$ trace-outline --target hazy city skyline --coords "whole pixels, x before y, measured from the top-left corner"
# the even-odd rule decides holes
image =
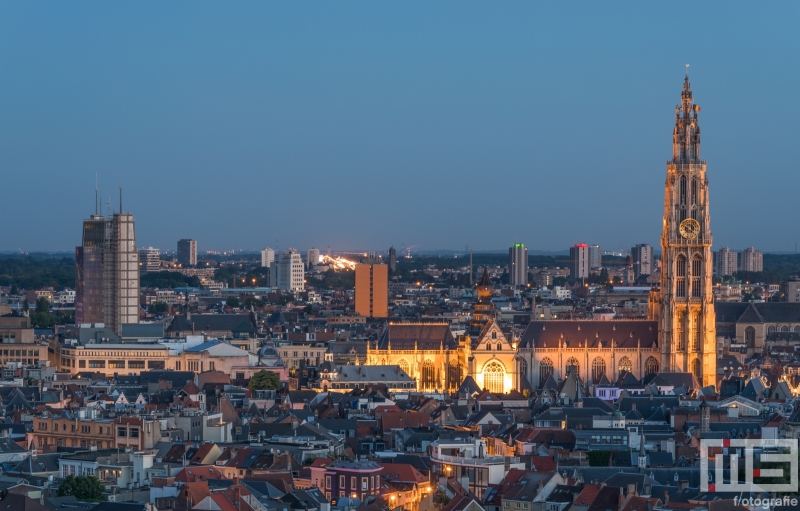
[[[0,250],[70,250],[81,242],[81,221],[93,213],[95,174],[102,194],[116,209],[119,184],[125,187],[124,207],[136,218],[137,245],[173,250],[179,238],[196,238],[199,251],[262,246],[333,249],[413,246],[416,250],[503,250],[519,241],[535,251],[563,251],[576,242],[598,243],[606,250],[628,249],[639,242],[658,247],[663,209],[663,170],[687,61],[703,130],[703,159],[708,161],[715,249],[755,247],[766,252],[790,252],[800,240],[800,226],[774,219],[792,217],[798,147],[794,143],[800,101],[793,92],[800,76],[790,65],[800,45],[791,26],[800,9],[796,4],[731,6],[662,4],[617,6],[504,4],[373,5],[363,4],[313,6],[184,4],[0,5],[0,119],[0,160],[7,187],[3,209],[10,218]]]

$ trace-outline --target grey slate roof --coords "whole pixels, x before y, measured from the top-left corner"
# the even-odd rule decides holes
[[[571,320],[567,321],[549,320],[547,321],[531,321],[526,328],[520,342],[520,347],[553,348],[558,347],[560,341],[566,342],[568,347],[578,347],[579,343],[588,343],[589,348],[598,348],[602,342],[602,347],[609,347],[613,341],[621,348],[635,348],[640,345],[643,349],[657,346],[658,338],[657,321],[597,321],[593,320],[577,321]]]
[[[445,349],[457,349],[457,343],[451,331],[448,323],[418,323],[391,323],[382,331],[378,341],[378,349],[385,350],[391,345],[391,349],[410,350],[438,350],[441,346]]]

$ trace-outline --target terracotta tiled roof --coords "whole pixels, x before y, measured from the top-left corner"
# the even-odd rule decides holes
[[[428,426],[430,419],[430,415],[425,413],[417,412],[406,412],[402,413],[392,413],[384,414],[381,418],[382,424],[382,428],[384,432],[395,429],[403,429],[407,427],[415,427]]]
[[[586,484],[583,489],[574,501],[575,505],[581,506],[588,505],[594,501],[600,491],[601,487],[590,484]]]
[[[531,464],[534,469],[538,472],[551,472],[557,470],[557,465],[553,457],[549,456],[531,456]]]
[[[429,481],[422,474],[411,465],[402,463],[378,463],[384,468],[381,472],[381,478],[393,482],[397,482],[419,484]]]
[[[212,466],[195,466],[191,467],[187,467],[181,470],[175,477],[175,482],[184,482],[184,483],[201,481],[211,479],[226,479],[218,469]]]

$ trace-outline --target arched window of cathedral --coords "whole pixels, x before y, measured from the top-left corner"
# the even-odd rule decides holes
[[[528,365],[526,361],[521,359],[519,361],[518,369],[518,373],[522,376],[523,376],[527,375],[528,369]]]
[[[409,363],[402,359],[397,364],[400,369],[408,375],[410,375],[409,367]]]
[[[620,373],[624,371],[625,372],[632,373],[633,366],[631,360],[627,356],[623,356],[620,360],[618,366],[618,370]]]
[[[681,205],[685,205],[687,201],[686,202],[687,196],[687,185],[686,176],[681,176],[680,181],[680,187],[679,191],[680,193],[679,202]]]
[[[551,360],[546,356],[540,363],[540,372],[539,370],[540,378],[539,387],[542,387],[546,381],[553,372],[553,364]]]
[[[486,350],[491,350],[492,348],[492,346],[490,342],[487,342],[486,345]]]
[[[686,259],[683,255],[679,255],[676,260],[676,296],[681,297],[686,297],[686,284],[687,264]]]
[[[577,377],[580,375],[580,370],[579,363],[577,359],[572,357],[567,360],[565,371],[565,376],[569,374],[570,371],[574,371]]]
[[[448,372],[447,379],[447,383],[448,389],[453,390],[458,389],[462,381],[461,365],[458,363],[450,362],[447,368]]]
[[[484,390],[494,393],[504,393],[504,380],[505,372],[503,367],[496,361],[491,361],[485,366],[483,371],[484,377]]]
[[[697,178],[692,179],[691,190],[691,202],[694,206],[698,203],[698,182]]]
[[[599,381],[606,371],[606,365],[604,360],[600,357],[596,357],[592,363],[592,378],[593,382]]]
[[[699,255],[695,255],[692,260],[692,269],[691,292],[692,297],[701,297],[701,279],[700,279],[702,272],[702,259]]]
[[[677,311],[676,318],[674,330],[674,340],[675,350],[679,352],[683,351],[686,344],[684,341],[685,329],[685,323],[686,315],[685,311]]]
[[[776,327],[772,326],[769,326],[767,331],[769,335],[776,332]]]
[[[793,330],[795,332],[800,332],[800,326],[795,326]]]
[[[788,332],[790,331],[788,326],[785,326],[781,327],[781,332]]]
[[[434,364],[429,360],[425,360],[422,365],[422,387],[425,389],[433,389],[439,386],[436,377],[436,372]]]
[[[504,348],[503,347],[502,341],[498,341],[497,344],[497,350],[500,351]]]
[[[692,313],[691,330],[691,348],[694,352],[700,349],[701,342],[700,321],[701,323],[700,312],[696,311]]]
[[[386,360],[387,359],[383,358],[381,360],[381,365],[386,365]]]
[[[698,381],[702,383],[702,365],[698,357],[693,360],[692,367],[692,371],[695,376],[698,380]]]
[[[655,358],[651,356],[645,362],[645,375],[655,374],[659,372],[659,363]]]
[[[492,339],[497,339],[497,333],[496,331],[492,331]]]

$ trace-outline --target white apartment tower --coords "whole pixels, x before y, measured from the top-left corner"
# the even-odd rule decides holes
[[[289,248],[278,255],[277,259],[270,269],[270,281],[273,287],[282,290],[293,292],[300,292],[304,291],[304,265],[300,254],[295,248]]]
[[[575,280],[589,277],[590,270],[589,253],[589,246],[583,242],[570,247],[570,278]]]
[[[261,251],[261,267],[270,267],[275,260],[275,250],[271,248],[266,248]]]
[[[320,253],[319,249],[314,248],[310,248],[307,253],[307,263],[309,268],[314,265],[319,264],[320,260]]]
[[[590,269],[598,268],[602,267],[602,253],[600,245],[589,245],[588,250],[588,261]]]
[[[738,269],[738,253],[735,251],[727,247],[722,247],[716,254],[716,259],[715,263],[717,276],[720,277],[733,275]]]
[[[528,268],[528,250],[522,243],[515,243],[509,250],[509,284],[512,286],[524,286],[527,284]]]
[[[642,275],[651,275],[653,271],[653,247],[648,244],[639,244],[631,248],[631,253],[633,266],[633,270],[635,278],[638,278]]]
[[[740,269],[741,271],[756,272],[763,272],[763,255],[761,251],[757,250],[753,247],[748,247],[741,254],[741,262]]]
[[[143,249],[139,249],[140,274],[143,275],[149,272],[160,271],[160,251],[156,248],[150,247]]]

